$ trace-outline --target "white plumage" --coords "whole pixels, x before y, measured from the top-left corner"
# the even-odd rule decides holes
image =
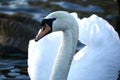
[[[79,39],[82,43],[86,45],[85,47],[75,54],[73,59],[67,80],[116,80],[118,76],[118,72],[120,69],[120,40],[117,33],[113,28],[107,21],[96,15],[95,14],[87,18],[80,19],[78,18],[76,13],[73,13],[70,15],[74,16],[74,17],[79,25]],[[28,70],[31,80],[49,80],[53,65],[57,52],[59,48],[62,37],[62,32],[56,32],[49,34],[37,42],[36,42],[33,40],[31,40],[29,44],[28,55]],[[61,25],[65,22],[60,22],[61,24]],[[64,63],[63,61],[63,65],[64,67]]]

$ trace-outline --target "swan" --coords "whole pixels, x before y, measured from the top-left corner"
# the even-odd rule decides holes
[[[116,80],[118,76],[118,72],[120,69],[120,41],[117,33],[113,28],[107,21],[96,15],[93,15],[88,18],[79,19],[76,15],[77,14],[71,14],[65,11],[56,11],[46,16],[41,25],[44,26],[38,33],[38,34],[35,39],[36,40],[30,40],[29,44],[28,53],[28,72],[31,80]],[[82,43],[87,45],[74,55],[75,50],[77,42],[78,38]]]

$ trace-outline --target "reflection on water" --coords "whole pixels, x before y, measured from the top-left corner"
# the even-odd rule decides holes
[[[81,5],[68,2],[67,2],[61,1],[63,2],[51,2],[52,5],[57,5],[65,9],[72,10],[80,11],[85,12],[95,12],[98,13],[96,12],[103,13],[104,11],[104,10],[98,6],[91,5],[83,6]],[[71,6],[72,4],[72,8]]]
[[[28,74],[27,71],[27,59],[26,61],[27,57],[27,54],[20,51],[16,49],[9,47],[0,47],[0,80],[5,79],[5,80],[8,79],[12,80],[15,79],[22,79],[29,80]]]
[[[60,10],[64,10],[72,12],[76,11],[78,14],[80,18],[87,17],[91,15],[92,14],[96,14],[106,19],[113,25],[116,30],[118,30],[116,22],[116,18],[117,18],[119,14],[118,13],[118,3],[114,0],[79,0],[68,0],[64,1],[56,0],[0,0],[0,13],[12,14],[16,14],[25,15],[33,18],[39,21],[45,16],[51,12],[53,11]],[[0,47],[0,80],[5,79],[12,79],[10,80],[17,79],[22,79],[29,80],[29,78],[27,72],[27,52],[25,53],[19,51],[15,49],[7,47]]]

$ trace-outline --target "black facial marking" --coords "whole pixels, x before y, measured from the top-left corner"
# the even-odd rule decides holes
[[[56,20],[56,18],[50,18],[48,19],[43,19],[41,23],[42,29],[42,31],[44,31],[46,27],[46,23],[51,29],[51,30],[43,36],[43,37],[52,32],[52,25],[54,20]]]
[[[56,20],[56,18],[51,18],[49,19],[43,19],[41,23],[41,26],[44,26],[46,24],[50,26],[52,30],[52,25],[54,20]]]

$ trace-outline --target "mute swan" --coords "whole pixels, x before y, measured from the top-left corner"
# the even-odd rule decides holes
[[[78,17],[74,16],[74,17],[68,13],[64,11],[57,11],[48,15],[43,21],[42,26],[47,26],[42,28],[46,33],[46,27],[48,27],[48,25],[53,27],[52,31],[64,30],[63,32],[65,32],[69,27],[73,29],[71,31],[71,29],[68,30],[68,34],[66,38],[64,34],[63,33],[64,37],[62,37],[62,32],[55,32],[45,35],[47,34],[42,33],[42,35],[38,36],[37,35],[36,41],[38,37],[42,39],[37,42],[36,43],[33,39],[29,42],[28,57],[28,70],[31,80],[116,80],[118,76],[118,72],[120,69],[120,41],[118,35],[109,23],[103,19],[95,15],[93,15],[88,18],[84,18],[80,20]],[[74,55],[73,60],[72,58],[73,54],[75,51],[78,31],[77,30],[77,23],[79,26],[79,40],[86,45],[85,47]],[[61,47],[64,43],[68,45],[67,47],[65,44],[61,51],[59,48],[59,44]],[[57,54],[58,49],[61,53],[65,53],[60,55],[59,54]],[[76,36],[76,38],[71,38],[68,36],[72,36],[72,35]],[[61,38],[64,39],[62,44],[60,44],[61,40]],[[72,42],[73,41],[74,46],[70,46]],[[70,66],[71,60],[73,61],[72,62],[71,66]],[[60,62],[59,58],[63,60]],[[74,28],[76,28],[76,29],[73,33]],[[51,49],[53,45],[54,49]],[[71,33],[69,33],[69,30],[70,30]],[[70,70],[69,71],[69,66],[70,68]],[[44,38],[41,37],[45,36],[44,37]],[[70,38],[70,39],[66,39],[69,38]],[[57,57],[56,59],[54,58]],[[53,65],[54,62],[54,67]],[[63,68],[64,70],[61,69]]]

